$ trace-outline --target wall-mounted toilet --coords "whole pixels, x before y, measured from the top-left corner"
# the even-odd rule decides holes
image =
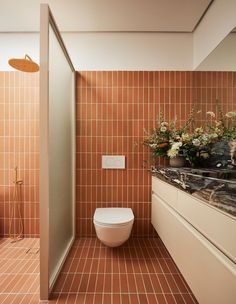
[[[116,247],[122,245],[126,241],[127,241],[130,236],[134,220],[134,215],[131,208],[97,208],[94,214],[93,221],[98,239],[104,244],[110,247]]]

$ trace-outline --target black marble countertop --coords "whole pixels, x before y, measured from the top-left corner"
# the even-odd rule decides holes
[[[163,167],[152,169],[152,174],[156,176],[162,180],[183,190],[204,201],[210,205],[215,207],[228,214],[236,218],[236,170],[226,170],[203,169],[181,168]]]

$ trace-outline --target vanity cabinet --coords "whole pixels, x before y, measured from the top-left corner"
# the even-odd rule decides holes
[[[232,217],[225,214],[215,208],[185,192],[161,180],[156,177],[152,177],[152,223],[157,232],[167,248],[200,304],[220,304],[224,303],[229,304],[236,304],[236,220]]]

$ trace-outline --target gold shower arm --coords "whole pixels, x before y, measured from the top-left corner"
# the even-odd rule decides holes
[[[25,54],[25,59],[30,59],[28,60],[33,61],[29,55],[27,54]]]

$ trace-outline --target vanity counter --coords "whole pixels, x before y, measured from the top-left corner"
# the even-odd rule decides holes
[[[176,187],[189,193],[195,197],[201,199],[208,204],[216,208],[230,216],[236,219],[236,179],[234,179],[236,174],[236,170],[232,171],[220,171],[203,169],[179,168],[165,167],[163,168],[159,168],[152,170],[153,175],[166,182]],[[225,178],[221,178],[211,177],[216,175],[218,173]]]

